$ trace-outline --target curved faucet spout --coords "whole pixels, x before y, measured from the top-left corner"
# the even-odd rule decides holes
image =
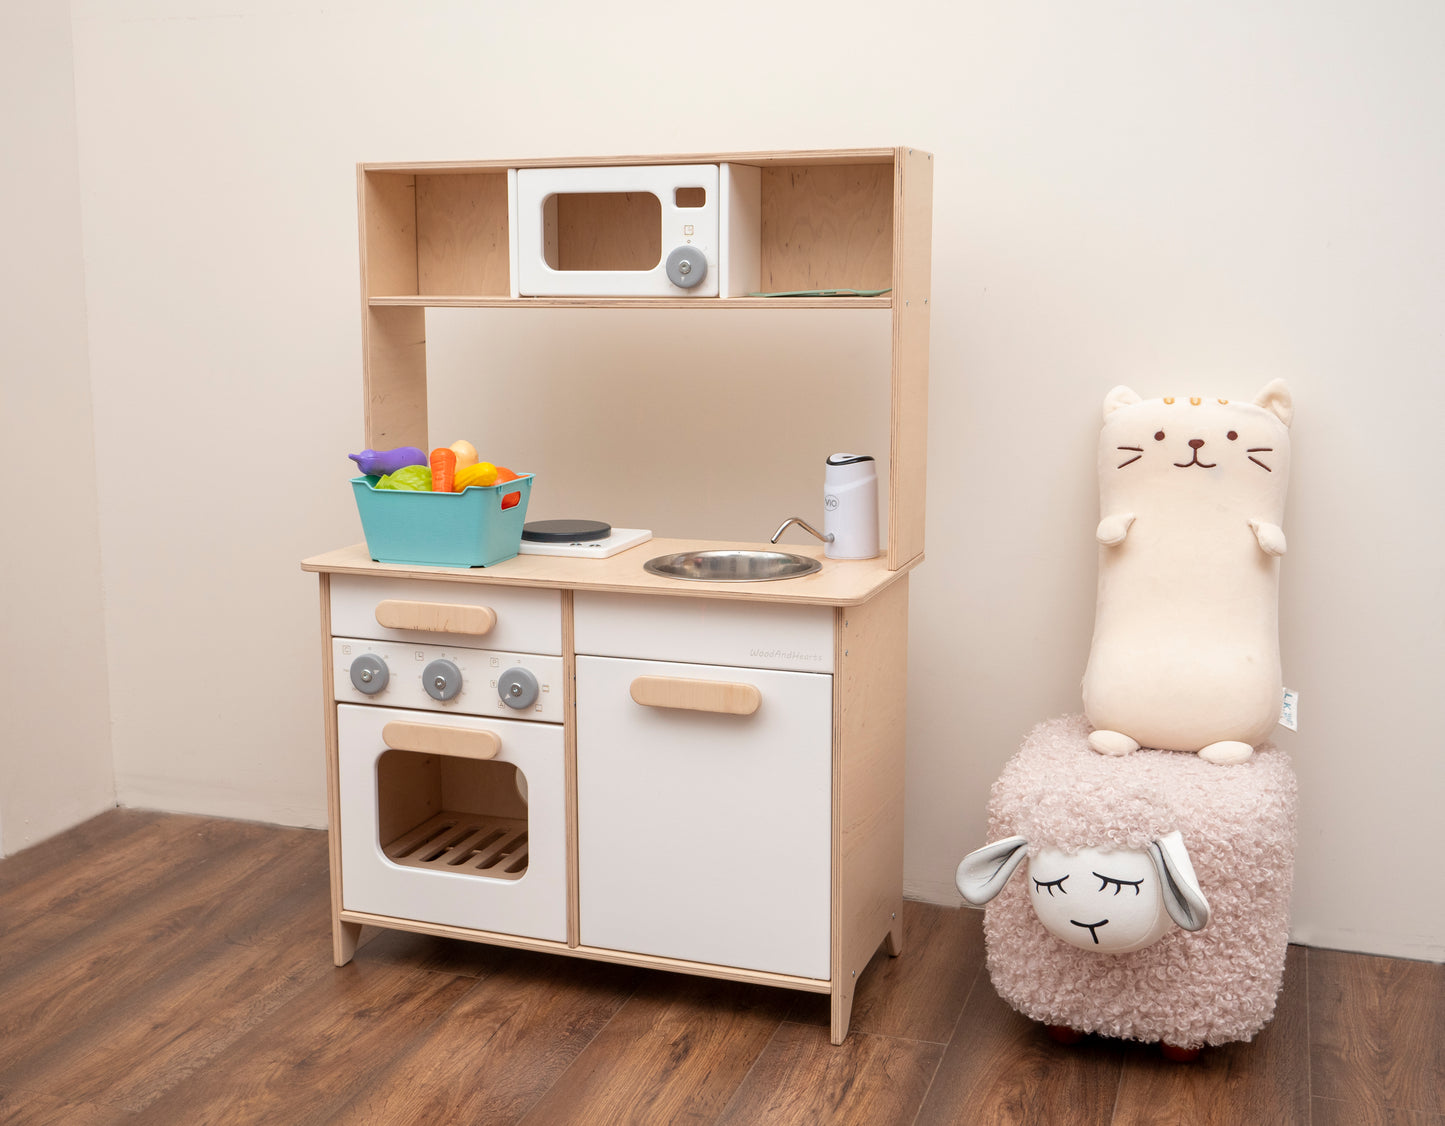
[[[776,544],[785,531],[793,524],[798,525],[824,543],[832,543],[835,536],[831,533],[824,534],[820,532],[801,518],[794,516],[787,519],[777,530],[771,538],[770,542]]]

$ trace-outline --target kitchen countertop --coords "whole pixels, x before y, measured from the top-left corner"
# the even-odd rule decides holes
[[[821,545],[766,544],[654,538],[606,559],[521,555],[486,568],[461,568],[373,562],[364,544],[356,544],[302,560],[302,570],[316,572],[421,578],[484,584],[768,602],[846,606],[863,604],[918,565],[924,557],[920,554],[896,571],[888,571],[886,553],[868,561],[826,560]],[[822,570],[799,578],[754,582],[701,582],[656,576],[643,570],[643,564],[654,557],[688,551],[707,550],[779,550],[820,559]]]

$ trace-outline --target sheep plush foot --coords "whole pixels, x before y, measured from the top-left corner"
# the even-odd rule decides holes
[[[1201,1048],[1185,1048],[1165,1042],[1161,1042],[1161,1051],[1165,1058],[1175,1062],[1187,1063],[1196,1061],[1201,1053]]]
[[[1209,762],[1224,765],[1230,765],[1243,762],[1250,758],[1253,753],[1253,748],[1250,744],[1239,741],[1226,741],[1211,743],[1198,751],[1200,757]]]
[[[1098,753],[1111,756],[1123,756],[1139,749],[1140,744],[1128,736],[1118,732],[1103,730],[1094,730],[1088,737],[1088,745]]]
[[[1045,1031],[1048,1036],[1057,1043],[1068,1045],[1076,1044],[1084,1038],[1084,1033],[1070,1027],[1062,1025],[1045,1025]]]

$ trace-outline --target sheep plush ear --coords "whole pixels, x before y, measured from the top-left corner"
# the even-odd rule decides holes
[[[1254,403],[1273,414],[1288,428],[1292,424],[1293,409],[1291,393],[1283,380],[1276,379],[1265,386],[1254,399]]]
[[[1142,401],[1139,395],[1127,386],[1121,385],[1115,387],[1106,395],[1103,405],[1103,418],[1106,419],[1116,411],[1125,407],[1136,404]]]
[[[1198,931],[1208,924],[1210,914],[1209,906],[1198,883],[1180,833],[1176,831],[1149,844],[1148,851],[1160,878],[1166,909],[1172,920],[1185,931]]]
[[[975,906],[982,906],[994,898],[1002,889],[1011,875],[1026,856],[1027,840],[1020,836],[1013,836],[987,845],[967,855],[956,869],[956,885],[966,901]]]

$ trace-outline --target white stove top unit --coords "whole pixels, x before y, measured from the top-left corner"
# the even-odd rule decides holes
[[[572,542],[560,543],[536,542],[523,539],[518,552],[523,555],[539,555],[605,559],[651,539],[653,534],[650,530],[613,528],[608,536],[589,542]]]

